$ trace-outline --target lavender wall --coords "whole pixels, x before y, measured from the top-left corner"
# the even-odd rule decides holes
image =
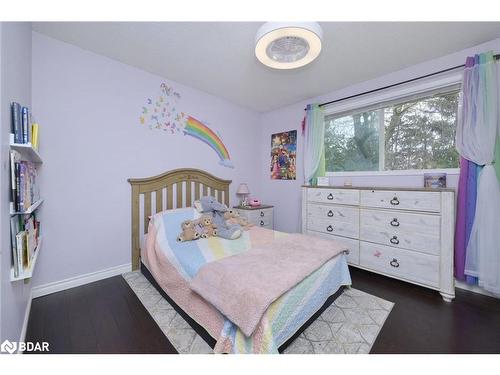
[[[261,132],[260,137],[261,165],[260,174],[261,182],[262,200],[266,203],[275,205],[275,225],[277,230],[292,232],[300,231],[300,213],[301,197],[300,187],[303,183],[302,160],[298,160],[297,181],[287,181],[271,180],[269,171],[271,134],[278,132],[296,129],[300,132],[300,126],[304,113],[303,108],[309,103],[320,103],[351,95],[423,75],[464,63],[466,56],[476,53],[489,50],[500,51],[500,38],[492,41],[430,61],[417,65],[368,81],[356,84],[321,96],[308,99],[302,102],[263,114],[261,118]],[[386,186],[409,187],[421,187],[423,183],[423,176],[375,176],[347,177],[356,186]],[[458,175],[450,175],[448,179],[448,186],[457,187]],[[298,153],[300,157],[302,150],[302,137],[298,136]],[[342,185],[345,177],[332,179],[336,185]],[[332,70],[332,74],[342,74]]]
[[[1,341],[7,339],[16,341],[20,338],[26,311],[31,295],[31,283],[25,284],[21,281],[10,283],[10,268],[11,264],[10,247],[10,218],[8,204],[10,199],[9,182],[9,158],[10,106],[10,101],[15,101],[31,107],[31,23],[16,23],[2,22],[0,26],[1,53],[0,100],[1,127],[0,132],[0,140],[1,144],[0,155],[1,168],[0,175],[1,180],[0,203],[0,245],[1,257],[0,272],[1,282],[0,301]]]
[[[255,150],[259,140],[259,118],[257,114],[210,95],[39,34],[33,32],[33,111],[41,127],[40,150],[43,160],[41,190],[45,200],[42,211],[42,223],[45,239],[35,278],[35,284],[40,285],[130,263],[130,188],[126,178],[152,176],[176,168],[190,167],[202,169],[220,177],[233,180],[230,191],[232,204],[236,202],[235,192],[240,182],[248,182],[252,190],[258,192],[259,166]],[[185,112],[203,121],[220,132],[235,165],[235,170],[218,165],[218,156],[208,146],[193,138],[181,136],[172,136],[160,131],[152,131],[139,123],[139,115],[145,100],[158,92],[160,83],[165,81],[182,94],[181,104]]]

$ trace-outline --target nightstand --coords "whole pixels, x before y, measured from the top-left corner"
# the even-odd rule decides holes
[[[273,218],[273,206],[269,205],[262,205],[258,207],[252,207],[250,206],[246,207],[242,207],[238,206],[233,208],[238,212],[240,216],[246,218],[248,222],[260,227],[268,229],[274,229]]]

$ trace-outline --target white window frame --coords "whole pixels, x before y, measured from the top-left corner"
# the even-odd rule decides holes
[[[398,100],[421,94],[428,92],[458,85],[462,80],[462,76],[460,72],[452,72],[436,77],[421,80],[376,93],[370,94],[336,103],[323,107],[323,113],[324,117],[353,111],[359,109],[376,105],[380,103]],[[452,175],[459,175],[460,168],[445,168],[443,169],[398,170],[360,171],[343,171],[333,172],[327,171],[325,175],[331,177],[364,176],[419,176],[425,173],[446,173]],[[385,160],[385,149],[379,147],[379,164]],[[379,116],[379,131],[384,125],[383,116]],[[379,139],[380,142],[384,141]]]

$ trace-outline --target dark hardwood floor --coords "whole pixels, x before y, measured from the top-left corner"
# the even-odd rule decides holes
[[[437,292],[357,269],[351,268],[353,287],[396,303],[370,352],[372,353],[500,353],[500,300],[457,289],[457,297],[453,303],[445,303]],[[49,341],[51,353],[176,353],[175,349],[161,331],[121,276],[117,276],[108,279],[39,298],[33,300],[26,341]]]
[[[26,339],[28,341],[48,341],[50,346],[50,353],[178,353],[165,336],[126,282],[120,275],[111,278],[34,299],[32,304]]]
[[[456,299],[450,303],[444,302],[438,292],[351,267],[353,287],[396,303],[372,348],[371,353],[430,353],[434,354],[457,353],[500,353],[500,300],[456,288]]]

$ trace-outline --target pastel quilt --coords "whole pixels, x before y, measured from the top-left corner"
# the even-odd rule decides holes
[[[251,336],[247,336],[232,322],[221,314],[216,308],[190,289],[189,284],[203,265],[230,256],[243,253],[253,248],[259,248],[289,234],[255,227],[245,232],[238,240],[227,240],[216,237],[180,243],[175,241],[180,231],[180,223],[185,220],[198,218],[199,214],[192,208],[164,211],[153,216],[150,222],[145,246],[142,250],[142,260],[162,288],[179,306],[210,333],[217,341],[214,351],[218,353],[277,353],[279,346],[285,342],[324,304],[328,297],[336,292],[343,285],[350,285],[351,281],[345,255],[341,254],[331,259],[277,299],[269,306]]]

